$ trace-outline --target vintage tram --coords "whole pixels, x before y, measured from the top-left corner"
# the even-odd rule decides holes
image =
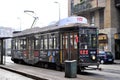
[[[33,65],[38,64],[43,67],[49,67],[49,65],[54,65],[57,69],[64,68],[65,60],[77,60],[77,65],[78,69],[82,70],[86,69],[90,66],[96,66],[95,70],[96,69],[100,66],[99,65],[97,58],[98,46],[98,42],[97,38],[98,36],[96,27],[89,26],[85,25],[87,24],[87,19],[83,17],[79,16],[75,17],[70,17],[57,22],[57,24],[48,26],[41,28],[37,27],[29,29],[19,32],[15,32],[13,33],[12,44],[12,49],[11,54],[12,52],[12,58],[10,59],[16,63],[25,63]]]

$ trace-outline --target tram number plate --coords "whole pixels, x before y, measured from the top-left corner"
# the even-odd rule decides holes
[[[112,61],[112,59],[108,59],[108,61]]]

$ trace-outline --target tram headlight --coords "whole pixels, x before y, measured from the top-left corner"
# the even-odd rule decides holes
[[[96,56],[94,55],[92,55],[92,60],[95,60],[96,58]]]

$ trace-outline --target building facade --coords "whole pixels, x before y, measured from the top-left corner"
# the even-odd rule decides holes
[[[112,52],[115,58],[116,59],[120,59],[120,0],[68,0],[68,15],[71,16],[73,15],[82,16],[86,17],[88,20],[89,25],[92,26],[97,26],[99,30],[99,34],[98,38],[99,42],[99,50],[108,50]]]

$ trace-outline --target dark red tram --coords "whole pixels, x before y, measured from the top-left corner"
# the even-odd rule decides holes
[[[38,64],[43,67],[49,67],[49,65],[54,65],[58,70],[58,68],[62,68],[64,65],[64,61],[67,60],[77,60],[77,63],[78,69],[82,70],[86,69],[90,66],[96,66],[96,70],[99,66],[99,64],[97,58],[98,46],[97,37],[98,37],[97,33],[97,29],[96,27],[84,26],[82,22],[81,23],[77,23],[77,24],[73,22],[72,24],[63,25],[64,23],[61,25],[53,25],[41,28],[37,27],[25,30],[17,33],[13,33],[12,46],[12,61],[14,61],[16,63],[25,63],[33,65]],[[84,18],[82,17],[76,17],[79,18],[83,18],[84,21]],[[83,19],[76,19],[78,20],[82,20]]]

